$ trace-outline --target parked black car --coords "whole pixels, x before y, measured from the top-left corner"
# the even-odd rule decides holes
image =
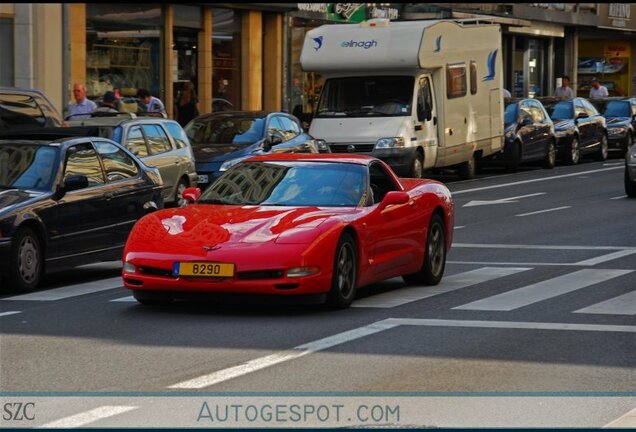
[[[636,98],[606,98],[602,99],[591,99],[590,101],[605,118],[606,120],[608,135],[608,145],[609,151],[619,152],[622,157],[634,141],[634,134],[636,130]]]
[[[147,213],[163,207],[161,178],[157,169],[148,167],[130,152],[115,142],[104,138],[75,137],[56,139],[55,134],[38,133],[22,138],[18,136],[0,136],[0,278],[6,278],[0,285],[4,289],[31,290],[37,287],[45,271],[55,271],[94,262],[120,259],[127,237],[135,222]]]
[[[248,111],[225,111],[201,115],[189,122],[184,129],[191,143],[195,158],[196,171],[199,175],[198,184],[202,189],[236,163],[254,155],[270,152],[307,152],[311,153],[330,152],[323,140],[314,140],[311,136],[304,132],[298,119],[290,114],[280,112]]]
[[[64,121],[61,115],[44,93],[36,89],[13,87],[0,87],[0,131],[10,129],[14,130],[21,129],[27,129],[47,127],[59,127],[64,125]]]
[[[608,147],[607,128],[605,119],[587,99],[578,97],[569,100],[562,100],[555,98],[540,98],[548,113],[553,121],[557,138],[557,154],[566,164],[577,164],[581,156],[591,154],[597,160],[602,161],[608,158]]]
[[[506,165],[509,172],[516,172],[521,164],[534,161],[541,161],[544,168],[549,169],[555,167],[556,153],[556,137],[553,123],[540,101],[533,99],[519,99],[505,98],[504,125],[505,130],[503,151],[492,156],[489,160]]]

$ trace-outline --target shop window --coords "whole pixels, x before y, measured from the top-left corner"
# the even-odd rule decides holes
[[[446,68],[447,74],[447,98],[453,98],[462,97],[466,95],[467,90],[466,69],[465,63],[452,64],[448,64]]]
[[[240,69],[241,47],[241,15],[230,9],[212,8],[213,22],[212,46],[213,60],[212,80],[213,98],[213,109],[220,110],[229,107],[239,110],[241,102],[241,76]]]
[[[0,18],[0,53],[2,53],[2,61],[0,61],[0,85],[5,86],[13,86],[14,84],[14,43],[13,18]]]

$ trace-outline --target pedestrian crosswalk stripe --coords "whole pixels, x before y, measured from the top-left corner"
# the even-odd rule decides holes
[[[476,310],[499,311],[508,311],[516,309],[580,289],[621,276],[633,272],[633,270],[615,270],[593,269],[584,269],[578,271],[540,282],[500,294],[492,296],[459,306],[452,308],[456,310]]]
[[[8,312],[4,312],[0,313],[0,316],[8,316],[21,313],[19,312],[21,311],[6,311]]]
[[[619,315],[636,315],[636,291],[633,291],[607,300],[581,309],[574,311],[576,313],[600,314]]]
[[[111,300],[109,301],[112,302],[136,302],[136,299],[132,296],[128,296],[124,297]]]
[[[610,261],[617,259],[634,254],[636,254],[636,250],[621,250],[615,252],[585,260],[574,263],[577,265],[582,265],[591,266]]]
[[[81,413],[60,419],[40,426],[43,428],[71,428],[83,426],[103,419],[124,413],[136,409],[136,406],[102,406],[91,410]]]
[[[421,286],[405,288],[372,296],[355,301],[351,306],[358,307],[390,308],[452,291],[485,282],[531,269],[527,267],[484,267],[482,268],[473,270],[457,274],[443,278],[439,285],[435,286]]]
[[[91,293],[122,287],[123,284],[121,276],[117,277],[79,284],[22,295],[5,298],[1,300],[31,301],[53,301]]]

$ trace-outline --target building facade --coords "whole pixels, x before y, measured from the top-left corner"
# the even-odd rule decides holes
[[[322,77],[300,68],[300,52],[307,30],[326,23],[354,23],[377,17],[401,20],[453,18],[486,20],[501,24],[505,86],[515,96],[550,96],[564,74],[571,77],[571,84],[579,96],[588,96],[591,77],[598,77],[613,96],[636,95],[636,66],[632,52],[636,52],[636,4],[626,3],[308,3],[121,4],[93,3],[39,4],[2,3],[0,10],[0,84],[41,88],[62,111],[71,100],[72,83],[85,83],[89,98],[96,98],[111,90],[127,96],[144,87],[163,100],[170,116],[178,93],[186,81],[194,82],[202,112],[210,112],[216,100],[226,100],[236,109],[284,110],[297,114],[313,112],[322,84]]]

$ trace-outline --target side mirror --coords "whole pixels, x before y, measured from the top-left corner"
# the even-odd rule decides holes
[[[75,175],[67,177],[64,181],[63,186],[63,192],[68,192],[81,189],[88,187],[88,180],[87,176],[83,175]]]
[[[198,200],[202,193],[199,187],[190,187],[188,188],[187,188],[183,191],[182,196],[188,203],[192,203]]]
[[[405,204],[409,202],[410,198],[407,192],[401,191],[388,191],[380,203],[380,210],[384,209],[390,205],[396,205]]]

